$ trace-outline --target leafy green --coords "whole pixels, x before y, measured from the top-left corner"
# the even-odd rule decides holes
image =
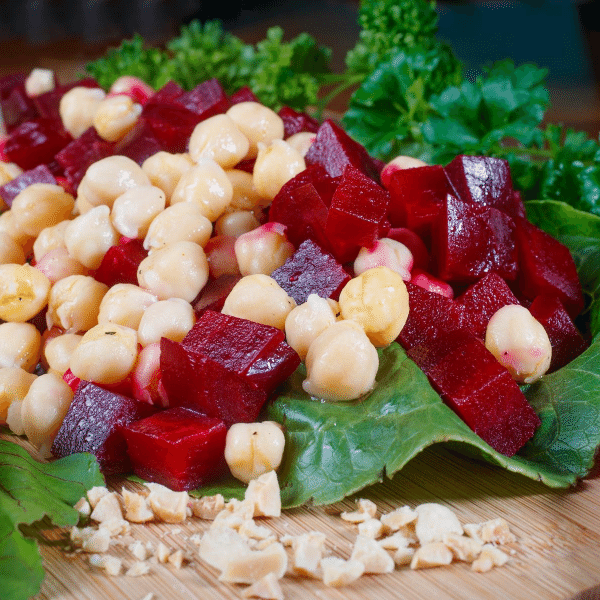
[[[48,516],[54,524],[61,526],[76,525],[80,514],[72,507],[92,486],[105,484],[94,456],[87,454],[77,454],[49,463],[36,462],[23,448],[14,443],[0,440],[0,585],[3,600],[26,600],[38,591],[44,576],[41,558],[35,541],[24,536],[20,526],[33,524]]]

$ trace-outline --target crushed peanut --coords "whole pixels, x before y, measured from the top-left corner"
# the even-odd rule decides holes
[[[364,573],[388,573],[394,571],[394,562],[390,554],[373,539],[359,534],[356,539],[350,559],[360,561],[364,566]]]
[[[242,598],[259,598],[265,600],[284,600],[283,592],[276,576],[273,572],[268,574],[244,590],[242,593]]]
[[[356,511],[352,512],[342,512],[340,516],[343,520],[356,524],[375,518],[377,513],[377,506],[372,501],[365,499],[359,499],[357,502],[358,507]]]
[[[148,574],[150,571],[150,566],[146,561],[141,561],[133,564],[133,566],[128,569],[125,573],[126,576],[136,577]]]
[[[121,574],[122,566],[122,562],[119,558],[102,554],[91,554],[89,557],[89,564],[99,568],[104,569],[108,576],[117,576]]]
[[[214,520],[217,515],[225,508],[225,504],[223,496],[220,493],[213,496],[206,496],[199,498],[190,498],[190,505],[193,515],[204,520]]]
[[[128,521],[136,523],[144,523],[154,519],[154,513],[149,507],[147,499],[140,494],[130,492],[123,487],[122,494],[123,504],[125,511],[125,517]]]
[[[481,573],[489,571],[494,567],[498,566],[503,566],[508,560],[508,555],[498,548],[491,544],[485,544],[482,549],[481,553],[477,559],[471,565],[472,570]]]
[[[323,581],[325,585],[332,587],[341,587],[349,584],[355,581],[364,574],[364,565],[361,561],[353,560],[345,560],[338,557],[327,557],[322,559],[320,564],[323,574]]]
[[[177,523],[185,521],[187,517],[187,506],[189,499],[189,494],[186,492],[175,492],[166,487],[156,483],[145,483],[145,485],[150,491],[148,498],[148,502],[154,514],[158,519],[167,523]]]

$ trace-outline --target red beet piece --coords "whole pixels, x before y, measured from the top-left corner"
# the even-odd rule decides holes
[[[443,333],[462,329],[463,307],[451,299],[441,294],[429,291],[418,285],[409,282],[406,284],[409,296],[409,314],[406,322],[397,339],[400,344],[407,350],[421,344],[430,344],[435,338]]]
[[[113,154],[115,144],[104,140],[99,136],[94,127],[89,127],[81,136],[74,140],[56,154],[55,158],[58,164],[63,168],[64,176],[72,189],[75,193],[79,184],[83,178],[89,166],[94,163]]]
[[[176,104],[157,104],[153,103],[149,106],[147,103],[144,107],[143,115],[146,122],[153,135],[161,146],[169,152],[176,153],[184,152],[186,150],[188,141],[194,128],[199,122],[198,115],[183,106]]]
[[[337,300],[342,289],[351,278],[339,262],[330,254],[326,252],[317,244],[309,239],[302,243],[293,255],[280,267],[270,275],[299,305],[305,302],[310,294],[316,294],[324,298],[332,298]]]
[[[135,474],[143,479],[159,483],[177,491],[191,490],[198,487],[225,470],[224,453],[227,428],[222,420],[202,415],[185,408],[171,408],[135,422],[123,427],[122,431],[127,443],[127,451]]]
[[[280,193],[287,193],[294,188],[300,187],[308,183],[312,184],[327,207],[330,206],[333,195],[339,184],[341,177],[334,177],[330,176],[322,165],[315,164],[308,167],[289,181],[281,188]]]
[[[260,102],[256,95],[252,91],[248,86],[244,86],[231,95],[229,100],[231,105],[232,105],[244,102]]]
[[[16,73],[11,73],[7,75],[0,77],[0,101],[5,99],[9,96],[12,91],[16,87],[20,84],[24,84],[27,76],[24,72],[18,72]]]
[[[104,474],[122,473],[130,471],[131,467],[126,451],[126,444],[121,430],[122,426],[154,414],[157,409],[151,405],[104,389],[90,382],[82,381],[78,387],[66,416],[52,446],[52,452],[55,457],[62,457],[79,452],[89,452],[95,455]]]
[[[518,283],[521,293],[527,298],[532,300],[539,295],[554,295],[558,297],[573,320],[584,308],[584,299],[575,264],[567,247],[542,230],[525,219],[518,218],[516,233],[521,271],[519,277]]]
[[[296,111],[288,106],[284,106],[279,110],[278,115],[282,118],[284,125],[284,140],[293,135],[300,132],[309,132],[316,133],[319,128],[319,122],[305,113]]]
[[[94,278],[98,281],[107,285],[110,287],[118,283],[138,284],[137,273],[138,268],[143,259],[147,257],[148,253],[144,248],[142,240],[134,239],[128,239],[108,249],[99,267],[94,274]]]
[[[198,116],[199,120],[204,120],[214,115],[226,112],[231,105],[221,85],[217,79],[213,78],[201,83],[191,90],[182,94],[174,101],[186,108]]]
[[[182,87],[174,81],[170,80],[159,90],[148,99],[144,106],[142,114],[153,106],[151,105],[158,105],[166,103],[171,103],[185,93]]]
[[[507,456],[512,456],[532,437],[540,423],[539,418],[509,373],[484,346],[483,342],[470,332],[463,330],[442,334],[426,346],[418,346],[409,351],[408,355],[421,367],[446,404],[455,411],[466,424],[495,450]]]
[[[238,275],[222,275],[217,278],[208,282],[201,291],[199,298],[194,305],[194,311],[198,317],[206,309],[220,312],[228,295],[236,284],[242,277]]]
[[[56,85],[54,89],[37,96],[32,99],[41,117],[61,121],[59,108],[61,98],[67,92],[76,87],[100,88],[99,84],[92,78],[86,78],[63,85]]]
[[[425,244],[421,238],[413,231],[407,228],[403,228],[392,228],[388,230],[386,237],[397,241],[408,247],[413,256],[414,264],[414,268],[427,270],[429,263],[429,253]]]
[[[551,362],[548,372],[552,372],[562,367],[578,356],[586,349],[588,345],[566,311],[559,299],[555,296],[537,296],[529,308],[532,316],[542,324],[548,335],[552,348],[552,355]]]
[[[6,90],[0,97],[0,107],[4,124],[7,132],[10,133],[21,124],[39,117],[38,112],[31,98],[29,98],[25,90],[24,82],[16,82],[10,91]]]
[[[386,222],[386,217],[389,201],[389,193],[358,169],[348,164],[333,196],[327,217],[325,232],[335,257],[342,263],[354,260],[361,247],[371,248],[380,236],[380,230]]]
[[[318,129],[316,138],[305,157],[306,165],[318,164],[322,165],[330,176],[337,177],[343,174],[347,166],[351,165],[373,179],[378,180],[379,176],[379,170],[378,166],[359,143],[355,141],[336,124],[328,118]]]
[[[0,188],[0,196],[9,207],[12,207],[12,202],[17,195],[27,187],[35,183],[47,183],[56,185],[57,181],[47,165],[41,165],[24,172]]]
[[[14,162],[24,170],[32,169],[41,164],[48,163],[53,160],[54,156],[72,140],[71,136],[63,129],[61,122],[47,119],[37,119],[37,120],[25,122],[13,130],[4,147],[4,153],[10,161]]]
[[[464,325],[480,338],[484,339],[488,322],[495,312],[504,306],[520,304],[504,279],[495,273],[489,273],[466,290],[456,301],[464,307]]]
[[[143,118],[141,118],[136,126],[134,131],[120,142],[115,148],[115,154],[126,156],[141,166],[147,158],[163,150],[163,146],[157,139]]]
[[[445,171],[457,194],[463,201],[489,207],[493,207],[504,212],[514,218],[518,216],[517,209],[513,195],[513,188],[509,165],[506,160],[492,157],[459,155],[445,167]]]
[[[454,192],[443,168],[437,165],[396,170],[391,176],[388,187],[390,194],[390,201],[388,217],[393,227],[406,227],[414,231],[429,241],[431,234],[431,227],[442,210],[447,195]]]
[[[473,282],[490,272],[496,272],[505,279],[511,281],[516,279],[518,271],[517,253],[515,243],[515,224],[512,218],[497,209],[466,203],[448,194],[443,210],[439,216],[434,230],[433,245],[438,263],[438,276],[447,282],[466,283]]]

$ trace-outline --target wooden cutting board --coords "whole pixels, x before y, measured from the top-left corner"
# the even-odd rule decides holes
[[[352,585],[340,589],[327,588],[321,581],[286,577],[281,582],[286,599],[305,600],[391,600],[400,598],[414,600],[470,600],[505,599],[509,600],[600,599],[600,476],[593,477],[568,490],[552,490],[539,483],[482,463],[476,463],[439,447],[423,452],[392,480],[369,488],[354,497],[328,507],[305,507],[287,511],[278,519],[265,519],[261,524],[281,535],[317,530],[326,533],[328,548],[336,555],[347,558],[356,535],[355,527],[339,518],[339,511],[353,509],[355,498],[371,498],[383,513],[406,503],[412,507],[425,502],[441,502],[454,510],[462,523],[478,522],[504,516],[519,540],[508,548],[512,556],[506,565],[486,573],[475,573],[464,563],[418,571],[403,567],[391,574],[364,576]],[[151,564],[151,573],[138,577],[111,577],[89,566],[86,554],[67,555],[56,542],[67,537],[67,531],[56,528],[43,533],[50,544],[41,547],[47,574],[41,590],[34,600],[141,600],[152,592],[154,600],[187,599],[240,599],[244,586],[219,583],[217,571],[199,560],[196,546],[190,537],[205,530],[209,522],[189,518],[185,523],[174,525],[160,524],[132,525],[132,534],[109,552],[123,559],[127,568],[136,561],[126,546],[135,539],[157,545],[160,541],[173,550],[182,548],[189,561],[179,570],[170,565]],[[109,485],[120,491],[122,484],[132,489],[136,484],[114,478]]]

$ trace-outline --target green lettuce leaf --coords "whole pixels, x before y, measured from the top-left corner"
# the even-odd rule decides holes
[[[41,557],[35,541],[24,536],[21,526],[34,524],[47,517],[57,526],[77,525],[80,514],[72,507],[91,487],[105,484],[94,456],[87,454],[75,454],[50,463],[41,463],[33,459],[23,448],[12,442],[0,440],[0,588],[3,600],[26,600],[38,591],[44,576]]]

